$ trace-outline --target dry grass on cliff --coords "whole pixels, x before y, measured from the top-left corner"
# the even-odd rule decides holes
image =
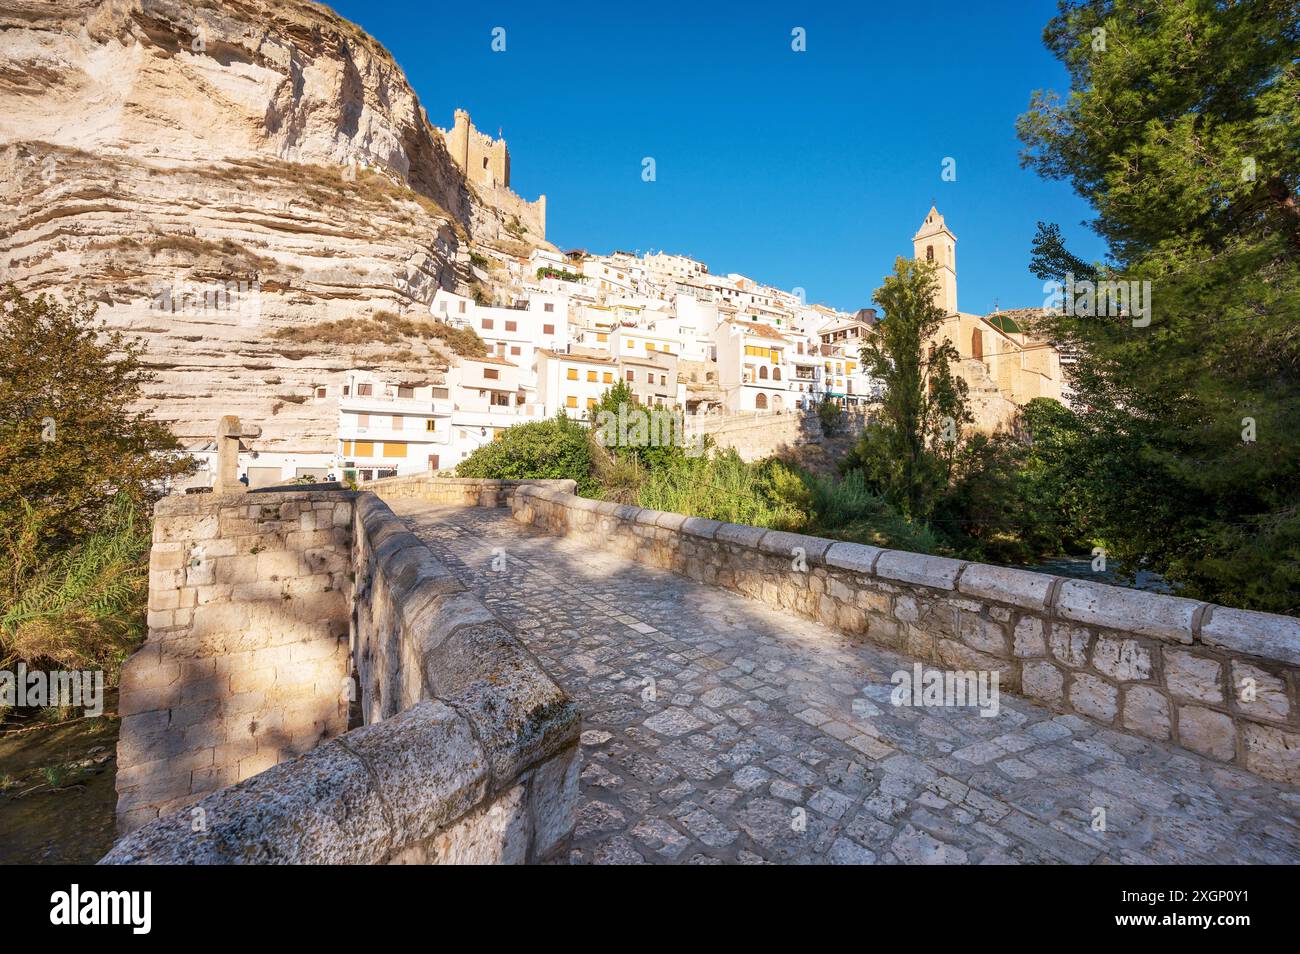
[[[284,185],[299,189],[309,200],[321,205],[354,204],[358,201],[386,205],[405,202],[415,203],[432,218],[450,223],[461,241],[470,241],[465,228],[438,202],[380,173],[365,169],[357,169],[349,178],[346,167],[256,159],[232,159],[223,164],[208,167],[206,174],[225,181],[247,183],[258,178],[275,180]],[[414,224],[409,215],[405,220]]]
[[[468,357],[480,357],[486,354],[486,345],[472,329],[459,329],[439,322],[414,320],[400,316],[391,311],[381,310],[368,317],[358,317],[333,320],[306,327],[289,327],[277,329],[271,336],[278,340],[291,340],[296,342],[341,345],[407,344],[409,348],[410,341],[440,341],[455,354]]]
[[[217,258],[227,261],[233,261],[258,272],[294,271],[301,272],[302,268],[292,265],[283,265],[273,258],[259,255],[247,247],[229,238],[218,241],[201,238],[191,235],[178,234],[161,236],[149,242],[145,247],[152,258],[170,252],[191,259],[196,263],[204,260]],[[125,250],[138,244],[133,239],[125,238],[112,243],[114,248]]]

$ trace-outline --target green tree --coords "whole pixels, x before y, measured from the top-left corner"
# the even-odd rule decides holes
[[[64,305],[44,295],[25,298],[11,284],[0,298],[0,664],[21,659],[32,665],[107,666],[111,673],[143,635],[150,527],[147,515],[164,482],[191,469],[170,432],[142,408],[143,387],[153,379],[141,363],[141,345],[95,320],[96,306],[79,295]]]
[[[911,520],[925,520],[949,477],[962,426],[974,420],[967,407],[967,384],[952,373],[951,364],[960,357],[949,339],[935,340],[946,315],[934,300],[937,283],[933,264],[900,257],[873,297],[886,313],[872,338],[860,349],[864,368],[885,386],[885,395],[876,421],[867,429],[849,466],[861,466],[887,499]]]
[[[99,529],[113,501],[121,498],[145,513],[163,482],[187,472],[193,464],[181,455],[175,437],[142,406],[143,387],[154,378],[141,362],[142,345],[96,320],[96,305],[79,295],[65,305],[45,295],[24,297],[10,284],[0,299],[0,539],[13,540],[34,526],[38,541],[28,556],[37,562],[66,550]]]
[[[1143,564],[1181,585],[1185,595],[1283,613],[1300,611],[1300,427],[1300,215],[1296,199],[1300,162],[1300,27],[1292,0],[1215,3],[1199,0],[1089,0],[1065,3],[1045,30],[1045,42],[1071,73],[1069,97],[1037,92],[1019,123],[1025,163],[1047,177],[1067,180],[1098,212],[1094,227],[1108,243],[1110,260],[1097,270],[1097,278],[1151,283],[1149,323],[1124,314],[1052,315],[1041,331],[1077,356],[1071,381],[1082,409],[1077,449],[1090,530],[1130,571]],[[1035,247],[1035,271],[1054,279],[1078,261],[1045,226]]]
[[[579,495],[589,496],[598,495],[598,487],[592,476],[592,451],[589,430],[581,423],[558,413],[554,418],[510,427],[501,432],[498,438],[479,447],[456,466],[457,476],[494,479],[572,479],[577,481]]]

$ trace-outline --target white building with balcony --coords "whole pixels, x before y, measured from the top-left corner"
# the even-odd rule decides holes
[[[339,401],[338,443],[343,475],[360,481],[447,468],[451,462],[453,404],[448,386],[434,384],[416,376],[408,380],[388,380],[371,371],[348,371]]]
[[[719,325],[716,336],[719,382],[727,409],[733,413],[748,412],[779,412],[792,409],[795,405],[788,393],[792,367],[788,362],[787,352],[792,349],[791,343],[779,332],[759,321],[730,320]]]
[[[588,412],[617,381],[620,373],[617,361],[610,354],[595,350],[575,347],[568,352],[553,352],[543,349],[538,352],[538,390],[544,414],[549,417],[559,412],[576,419],[584,419]]]

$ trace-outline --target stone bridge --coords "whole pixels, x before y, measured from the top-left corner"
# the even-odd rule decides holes
[[[414,478],[378,482],[374,495],[319,491],[164,501],[157,514],[154,579],[150,639],[124,675],[119,815],[125,834],[106,861],[569,861],[579,863],[1293,863],[1300,860],[1300,734],[1297,701],[1300,623],[1124,589],[581,500],[565,485]],[[896,675],[920,668],[998,673],[997,707],[893,704]],[[246,543],[260,518],[266,544],[251,570],[225,564],[224,538]],[[287,698],[311,718],[307,732],[275,708]],[[350,721],[336,681],[355,679]],[[312,610],[276,619],[309,592]],[[221,749],[249,750],[253,754],[231,766]],[[257,718],[280,727],[264,750],[265,729]]]

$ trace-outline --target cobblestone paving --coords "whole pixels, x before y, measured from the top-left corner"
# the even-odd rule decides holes
[[[575,863],[1300,863],[1300,791],[1183,752],[1003,693],[998,716],[983,719],[974,708],[893,706],[890,675],[914,660],[839,635],[828,628],[729,593],[522,526],[506,510],[446,507],[396,500],[393,507],[448,566],[518,633],[555,679],[575,697],[584,713],[582,794],[571,860]],[[1105,809],[1105,831],[1094,831],[1097,808]],[[503,571],[492,570],[494,553],[505,558]]]

